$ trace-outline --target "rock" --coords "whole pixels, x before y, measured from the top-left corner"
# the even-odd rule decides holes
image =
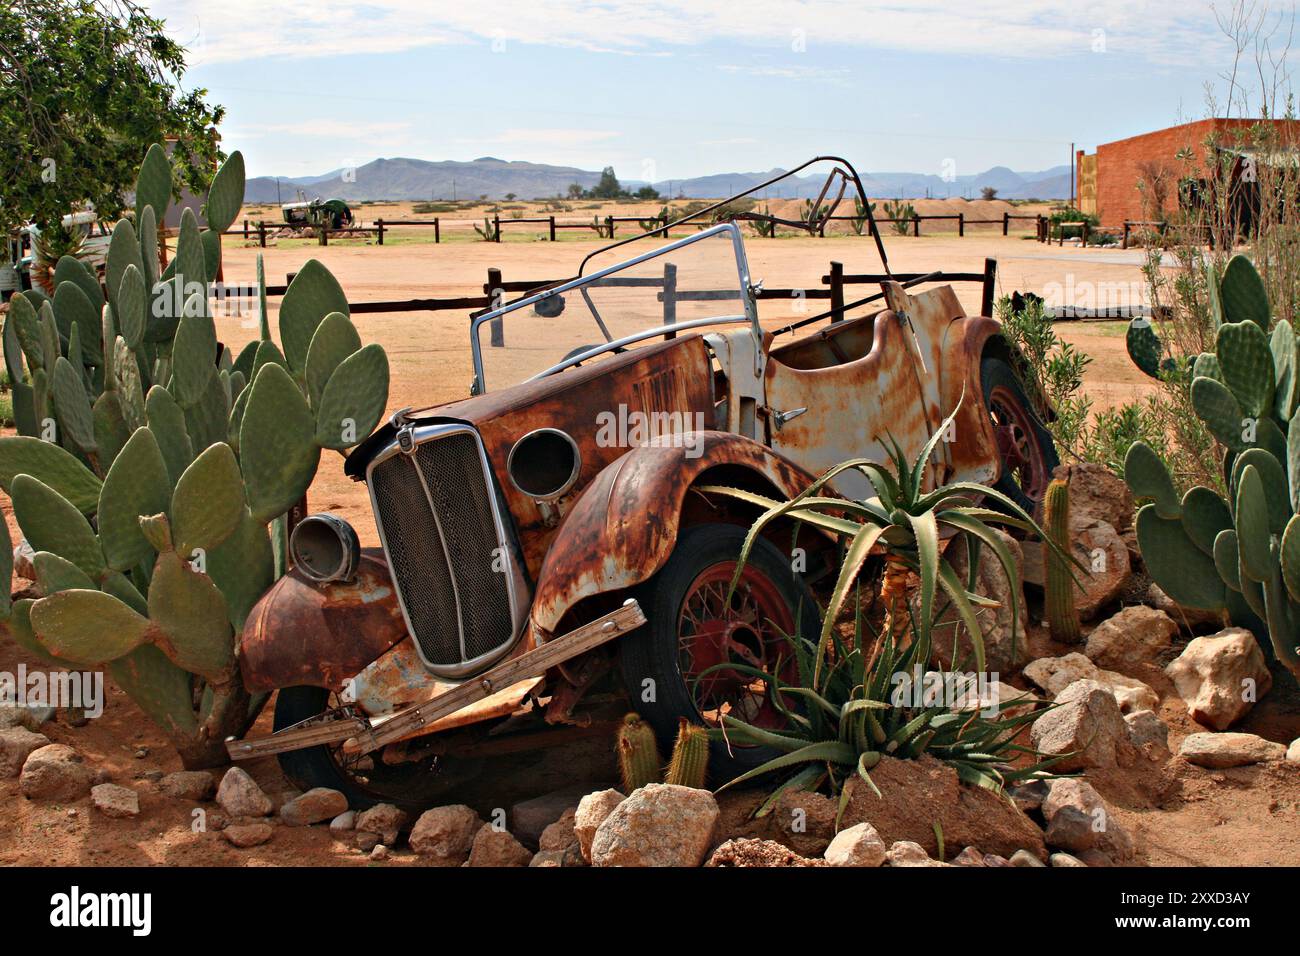
[[[284,823],[293,826],[304,826],[333,819],[348,809],[348,798],[339,791],[327,788],[318,787],[290,800],[281,807],[279,814]]]
[[[526,846],[538,845],[542,833],[546,827],[557,820],[565,811],[576,807],[580,799],[588,792],[588,788],[578,785],[574,785],[546,793],[540,796],[513,804],[508,811],[509,830]]]
[[[1125,482],[1104,465],[1092,463],[1073,463],[1056,466],[1052,476],[1069,481],[1069,505],[1072,518],[1105,521],[1120,533],[1129,530],[1133,523],[1134,509],[1134,497]]]
[[[352,834],[352,843],[361,853],[369,853],[377,846],[381,844],[381,840],[380,835],[369,831],[354,831]]]
[[[534,855],[527,865],[531,867],[584,867],[589,866],[581,856],[577,843],[563,849],[543,850]]]
[[[217,782],[215,776],[209,771],[200,770],[196,771],[178,771],[163,776],[157,783],[164,793],[176,798],[197,801],[207,801],[213,799],[217,790]]]
[[[568,808],[561,817],[543,830],[538,842],[539,851],[554,850],[563,850],[572,845],[578,845],[578,840],[575,829],[576,808]]]
[[[442,866],[457,866],[466,861],[483,822],[472,808],[465,805],[453,805],[435,808],[424,812],[417,820],[409,836],[410,845],[414,852],[427,859],[432,864]],[[363,826],[359,819],[357,827]]]
[[[1015,852],[1011,857],[1009,861],[1010,865],[1014,867],[1043,867],[1047,866],[1030,851],[1022,849]]]
[[[596,831],[604,821],[625,798],[618,790],[608,789],[583,796],[575,810],[574,829],[580,848],[581,855],[588,863],[591,859],[591,847]]]
[[[11,778],[18,776],[24,763],[32,752],[50,744],[50,740],[43,734],[33,732],[22,726],[12,726],[0,731],[0,777]]]
[[[1043,811],[1047,823],[1046,840],[1049,845],[1081,856],[1085,851],[1098,850],[1115,860],[1130,861],[1134,855],[1134,840],[1127,830],[1115,817],[1110,807],[1088,782],[1075,778],[1059,778],[1052,781],[1048,797],[1044,802]]]
[[[391,804],[378,804],[356,814],[353,820],[353,826],[356,831],[376,834],[381,842],[389,846],[395,845],[399,835],[409,818],[406,812]]]
[[[248,848],[263,844],[269,841],[274,833],[274,828],[267,823],[254,822],[250,823],[232,824],[222,830],[223,837],[232,845],[239,848]]]
[[[1211,769],[1223,769],[1263,762],[1285,760],[1288,749],[1284,744],[1272,742],[1253,734],[1232,732],[1199,732],[1184,737],[1178,754],[1194,764]]]
[[[1087,867],[1086,863],[1070,854],[1058,851],[1051,854],[1049,858],[1049,863],[1051,867],[1065,868],[1080,867]]]
[[[882,865],[887,857],[887,848],[874,828],[868,823],[862,822],[843,830],[836,834],[825,851],[824,858],[831,866],[844,867],[877,867]]]
[[[70,746],[56,743],[38,748],[29,755],[23,765],[19,780],[20,790],[27,799],[69,801],[79,799],[87,795],[91,789],[93,774],[83,761],[81,756]]]
[[[1030,738],[1034,747],[1048,757],[1070,754],[1051,766],[1054,772],[1067,773],[1092,767],[1109,768],[1118,764],[1131,765],[1134,751],[1128,737],[1128,729],[1114,696],[1108,688],[1095,681],[1079,680],[1068,686],[1056,698],[1058,707],[1043,714],[1032,724]]]
[[[891,867],[922,867],[942,865],[939,861],[930,858],[924,847],[913,841],[897,841],[892,844],[887,853],[887,861]]]
[[[1272,686],[1272,679],[1257,640],[1250,631],[1242,628],[1228,628],[1210,636],[1198,637],[1191,641],[1180,655],[1166,667],[1166,674],[1172,680],[1179,695],[1184,701],[1193,720],[1214,730],[1223,730],[1242,718]]]
[[[1021,784],[1009,787],[1008,794],[1015,804],[1022,812],[1029,813],[1040,809],[1048,791],[1048,781],[1041,779],[1033,779]]]
[[[138,795],[135,790],[110,783],[104,783],[91,787],[91,796],[94,807],[106,816],[115,818],[136,817],[140,812]]]
[[[992,672],[1014,672],[1029,659],[1026,631],[1028,616],[1023,590],[1023,577],[1019,573],[1010,582],[997,557],[989,547],[983,547],[979,554],[975,592],[999,603],[996,607],[976,607],[976,614],[983,636],[987,669]],[[933,662],[944,668],[951,668],[954,660],[968,659],[973,652],[970,636],[955,609],[950,606],[934,622],[932,630]],[[968,580],[969,556],[963,540],[958,536],[944,554],[962,581]],[[1020,542],[995,527],[998,538],[1009,550],[1018,570],[1025,564]],[[1019,615],[1012,621],[1012,598],[1014,592]],[[914,609],[919,613],[919,596]]]
[[[1223,614],[1218,611],[1188,608],[1172,600],[1156,583],[1152,582],[1143,596],[1143,603],[1168,615],[1180,627],[1187,632],[1206,627],[1222,628]]]
[[[36,582],[36,574],[33,559],[36,551],[26,539],[22,538],[13,549],[13,561],[14,575],[18,578],[34,583]]]
[[[648,784],[623,800],[598,827],[591,844],[590,859],[593,866],[676,866],[697,867],[703,863],[713,845],[714,831],[721,814],[711,792],[668,784]]]
[[[971,846],[967,846],[950,862],[954,866],[977,866],[981,867],[985,865],[985,855],[976,848]]]
[[[881,796],[855,774],[849,774],[845,807],[840,827],[849,827],[864,822],[870,823],[888,846],[899,841],[920,843],[928,855],[938,856],[938,842],[934,829],[937,823],[948,847],[977,846],[985,852],[1008,856],[1021,848],[1033,848],[1046,857],[1040,828],[1007,798],[982,787],[962,785],[952,767],[928,754],[914,759],[882,758],[870,775]]]
[[[1104,685],[1111,690],[1123,714],[1143,710],[1156,710],[1159,705],[1158,695],[1147,685],[1141,681],[1116,672],[1098,668],[1091,660],[1081,653],[1075,652],[1056,658],[1041,658],[1033,661],[1023,669],[1024,677],[1055,697],[1071,684],[1079,680],[1092,680]]]
[[[821,861],[810,860],[801,856],[782,844],[775,841],[752,838],[739,838],[726,841],[715,850],[704,865],[717,868],[786,867],[810,867],[822,865]]]
[[[390,853],[388,847],[381,843],[374,846],[369,853],[372,860],[379,861],[388,860]]]
[[[1089,849],[1078,854],[1078,858],[1088,867],[1112,867],[1116,864],[1107,854],[1100,850],[1096,849]]]
[[[329,827],[330,833],[339,836],[351,833],[355,829],[356,811],[348,810],[336,816],[330,823]]]
[[[42,725],[49,720],[48,715],[53,709],[46,707],[30,707],[7,703],[1,703],[0,708],[0,729],[7,729],[15,727],[21,727],[33,732],[39,731]]]
[[[822,856],[836,834],[836,822],[838,807],[836,800],[817,793],[797,790],[787,790],[780,797],[771,815],[781,835],[779,841],[800,855],[806,857]]]
[[[1100,667],[1123,670],[1154,662],[1160,654],[1168,649],[1177,630],[1177,624],[1164,612],[1141,605],[1134,605],[1123,609],[1102,622],[1088,635],[1084,651],[1085,655]]]
[[[259,817],[269,815],[273,810],[272,800],[266,795],[248,773],[239,767],[230,767],[222,778],[216,794],[217,803],[232,817]]]
[[[1294,764],[1300,764],[1300,738],[1297,739],[1291,743],[1287,750],[1285,757],[1286,762]]]
[[[1081,620],[1091,620],[1102,610],[1115,602],[1126,589],[1131,571],[1129,551],[1123,538],[1109,522],[1076,515],[1072,511],[1070,525],[1071,553],[1082,565],[1085,570],[1075,572],[1082,589],[1075,589],[1075,608]]]
[[[1124,719],[1128,729],[1130,742],[1140,751],[1151,760],[1166,760],[1170,755],[1168,740],[1169,727],[1152,711],[1144,710],[1126,715]]]
[[[983,854],[982,865],[986,867],[1010,867],[1010,862],[1005,857],[995,854]]]
[[[468,867],[528,867],[533,856],[509,831],[496,829],[493,825],[485,823],[480,827],[473,840],[468,858]]]

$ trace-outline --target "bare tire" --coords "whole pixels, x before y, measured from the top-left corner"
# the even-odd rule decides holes
[[[1042,424],[1012,367],[1002,359],[990,356],[981,361],[981,381],[984,400],[993,424],[1001,466],[1001,476],[992,486],[1032,514],[1045,492],[1059,458],[1051,435]]]
[[[667,757],[682,717],[698,725],[718,727],[723,713],[766,729],[782,729],[788,721],[775,705],[767,682],[751,673],[716,666],[734,663],[775,675],[788,684],[796,682],[797,670],[788,637],[797,629],[808,639],[816,641],[820,625],[818,609],[805,585],[791,569],[792,560],[768,540],[759,537],[745,565],[735,594],[727,598],[747,529],[729,524],[708,524],[691,527],[681,535],[667,563],[638,593],[648,623],[622,641],[621,666],[628,695],[638,713],[653,726]],[[776,750],[713,740],[710,755],[710,778],[718,785],[775,757]],[[789,696],[783,702],[787,709],[795,709]]]

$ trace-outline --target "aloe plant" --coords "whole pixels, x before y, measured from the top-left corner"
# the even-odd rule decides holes
[[[1138,542],[1149,574],[1171,598],[1188,607],[1225,612],[1243,626],[1261,620],[1267,627],[1272,652],[1293,672],[1300,674],[1300,521],[1296,514],[1300,498],[1300,348],[1289,320],[1279,319],[1268,332],[1272,314],[1263,283],[1248,258],[1236,255],[1230,262],[1211,302],[1217,327],[1215,351],[1196,357],[1190,397],[1196,414],[1224,449],[1223,470],[1227,495],[1200,485],[1179,498],[1169,469],[1149,446],[1139,441],[1130,448],[1125,463],[1125,480],[1143,505],[1136,520]]]
[[[1011,583],[1013,646],[1019,613],[1019,568],[993,527],[999,525],[1042,537],[1051,556],[1078,566],[1018,505],[992,488],[964,481],[925,490],[927,463],[955,417],[955,410],[912,462],[891,438],[888,466],[862,458],[833,467],[790,501],[782,502],[739,489],[708,485],[702,492],[729,496],[764,509],[751,527],[738,562],[737,578],[757,537],[776,520],[794,520],[829,532],[845,542],[844,556],[815,643],[794,635],[787,638],[798,666],[799,682],[793,685],[774,674],[752,671],[767,683],[776,704],[790,722],[787,731],[764,730],[725,714],[722,727],[710,731],[716,738],[775,748],[782,754],[731,782],[809,764],[794,777],[800,787],[830,775],[833,783],[856,771],[869,781],[868,771],[885,754],[907,757],[929,753],[952,764],[964,781],[995,788],[1036,771],[1043,765],[1013,770],[1010,763],[1024,749],[1012,741],[1035,714],[1017,716],[992,718],[968,713],[954,715],[946,704],[926,708],[892,703],[889,698],[895,674],[930,670],[933,622],[944,613],[940,597],[953,607],[970,635],[973,661],[952,662],[954,671],[969,663],[977,673],[985,671],[984,644],[975,606],[994,603],[972,592],[980,548],[989,547]],[[869,556],[883,552],[885,568],[878,596],[887,613],[880,634],[868,634],[858,607],[852,641],[844,641],[836,627],[842,611],[861,586],[860,577]],[[864,473],[876,495],[860,502],[822,494],[828,483],[850,468]],[[970,554],[970,577],[963,581],[942,553],[941,539],[947,529]],[[912,574],[920,580],[915,601],[907,582]]]
[[[170,735],[187,767],[224,762],[224,738],[244,731],[261,705],[243,686],[234,657],[236,639],[254,603],[285,569],[288,511],[305,497],[324,448],[343,450],[365,439],[381,418],[388,392],[388,361],[379,346],[363,346],[348,317],[348,304],[335,278],[317,261],[300,270],[282,300],[278,330],[283,352],[271,342],[262,263],[258,262],[261,337],[235,357],[218,344],[206,288],[220,261],[220,237],[242,206],[244,164],[236,152],[216,174],[205,210],[211,229],[202,232],[188,209],[182,216],[176,256],[164,270],[157,266],[156,235],[172,186],[164,153],[154,146],[143,163],[137,185],[139,233],[125,220],[116,226],[105,269],[106,297],[75,260],[65,260],[54,299],[36,306],[26,297],[15,297],[4,338],[5,361],[25,410],[19,435],[0,438],[0,487],[10,495],[16,520],[36,554],[37,596],[14,602],[6,624],[15,641],[48,662],[66,666],[106,666],[121,686]]]

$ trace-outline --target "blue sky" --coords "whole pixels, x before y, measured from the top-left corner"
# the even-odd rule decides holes
[[[252,175],[310,175],[387,156],[467,160],[486,155],[591,168],[613,165],[621,178],[658,180],[789,165],[820,151],[842,154],[867,171],[942,172],[950,162],[959,176],[999,165],[1031,171],[1069,162],[1071,141],[1081,148],[1206,115],[1205,86],[1231,65],[1231,53],[1208,2],[1147,3],[1134,0],[949,2],[945,0],[609,0],[593,3],[541,0],[309,2],[282,0],[155,0],[146,4],[191,51],[188,85],[204,86],[229,111],[222,130],[225,148],[243,150]]]

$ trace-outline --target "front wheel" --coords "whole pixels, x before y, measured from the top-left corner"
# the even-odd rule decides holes
[[[1044,494],[1059,460],[1051,434],[1042,424],[1012,367],[1003,359],[991,356],[983,359],[980,368],[983,397],[991,419],[1001,463],[1001,475],[993,487],[1032,514]]]
[[[790,638],[797,632],[816,643],[820,626],[818,607],[792,567],[792,560],[767,539],[757,538],[734,592],[730,592],[747,529],[730,524],[704,524],[683,531],[667,563],[638,593],[648,623],[621,641],[621,667],[627,691],[635,709],[654,729],[667,756],[682,717],[700,726],[721,727],[723,714],[765,729],[782,729],[788,722],[781,709],[797,709],[793,698],[786,696],[778,706],[765,672],[786,684],[797,683],[798,669]],[[710,744],[710,778],[720,784],[779,755],[774,749],[718,740]]]

